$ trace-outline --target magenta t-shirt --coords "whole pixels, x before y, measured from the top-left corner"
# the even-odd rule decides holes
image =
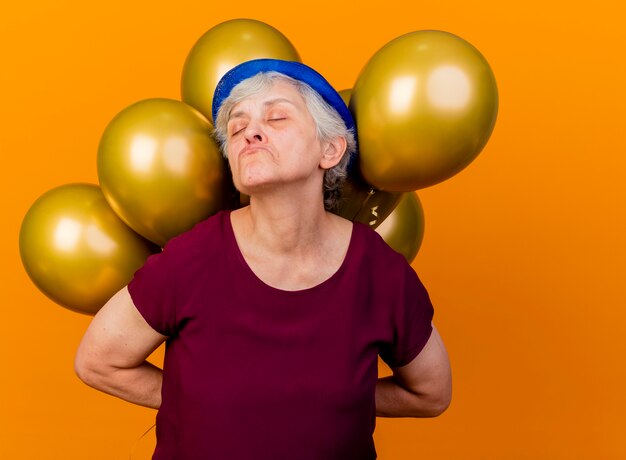
[[[355,222],[346,258],[336,273],[318,286],[298,291],[285,291],[267,285],[250,270],[237,245],[227,210],[197,224],[193,229],[170,240],[161,253],[150,256],[127,287],[135,305],[150,326],[168,337],[163,370],[162,403],[157,415],[157,445],[153,459],[164,460],[347,460],[368,460],[377,458],[372,436],[375,426],[375,392],[378,355],[393,368],[407,364],[420,352],[430,336],[433,311],[428,294],[403,256],[393,251],[375,231]]]

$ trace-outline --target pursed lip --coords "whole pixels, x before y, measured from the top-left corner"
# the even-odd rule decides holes
[[[267,148],[256,145],[249,145],[241,149],[239,153],[239,157],[252,154],[259,151],[263,151],[270,152]]]

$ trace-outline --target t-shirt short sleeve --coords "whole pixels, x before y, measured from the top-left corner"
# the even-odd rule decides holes
[[[380,357],[392,368],[401,367],[411,362],[423,348],[430,337],[432,330],[432,320],[434,312],[428,293],[410,264],[405,264],[402,282],[396,285],[401,290],[396,297],[396,301],[392,313],[393,338],[392,342],[384,345],[380,350]]]
[[[172,337],[176,332],[176,306],[175,283],[173,276],[174,271],[171,265],[171,256],[167,244],[162,252],[149,256],[144,265],[135,272],[133,278],[128,285],[128,291],[136,308],[152,328],[161,334]]]

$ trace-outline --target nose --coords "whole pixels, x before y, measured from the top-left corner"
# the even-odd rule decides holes
[[[248,124],[246,128],[244,133],[246,140],[250,143],[257,143],[266,141],[266,137],[264,132],[262,128],[259,123],[251,120]]]

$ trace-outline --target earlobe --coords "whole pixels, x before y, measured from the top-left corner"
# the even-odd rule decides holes
[[[326,143],[320,165],[324,169],[329,169],[337,165],[340,161],[347,148],[347,143],[345,137],[338,137]]]

